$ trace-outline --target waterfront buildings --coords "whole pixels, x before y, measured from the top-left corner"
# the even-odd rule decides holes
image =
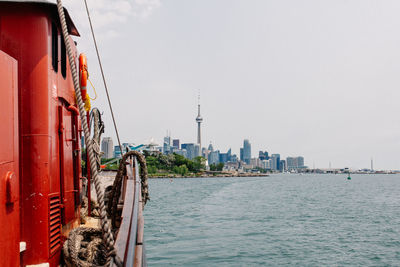
[[[271,170],[281,170],[279,169],[280,159],[280,154],[272,154],[271,157],[272,163]]]
[[[287,157],[286,162],[287,166],[287,170],[290,171],[306,168],[304,165],[304,157],[299,156],[297,157]]]
[[[101,144],[101,149],[103,153],[102,158],[107,158],[105,159],[113,158],[114,154],[113,151],[113,142],[111,137],[104,137]]]
[[[180,144],[180,139],[173,139],[173,141],[169,135],[164,138],[164,143],[161,151],[165,154],[175,153],[192,160],[198,156],[203,156],[207,161],[208,165],[222,163],[230,168],[234,166],[238,166],[238,169],[242,169],[248,171],[254,171],[267,170],[272,172],[297,170],[305,167],[303,157],[289,157],[285,160],[281,159],[281,155],[277,153],[271,154],[267,151],[259,151],[257,158],[251,158],[251,142],[247,139],[243,139],[243,146],[240,150],[240,161],[237,156],[233,154],[231,149],[224,153],[217,149],[210,143],[208,147],[201,147],[199,143],[186,143]],[[202,120],[200,120],[197,126],[200,126]],[[116,149],[116,153],[118,154],[118,149]],[[201,142],[201,138],[197,140]]]
[[[241,160],[245,162],[246,164],[250,164],[251,156],[251,145],[248,139],[245,139],[243,143],[243,148],[241,150]]]

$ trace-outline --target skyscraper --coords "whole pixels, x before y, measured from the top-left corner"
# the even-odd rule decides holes
[[[180,147],[180,140],[178,139],[173,139],[173,147],[177,148],[178,150]]]
[[[108,158],[106,159],[113,158],[113,142],[111,137],[104,137],[101,144],[101,150],[105,153],[101,156],[104,158]]]
[[[199,94],[198,101],[198,116],[196,117],[196,121],[198,125],[197,136],[197,143],[199,146],[199,154],[200,154],[201,148],[201,124],[203,120],[203,119],[200,114],[200,96]],[[200,156],[201,155],[196,155],[196,156]]]
[[[250,164],[251,154],[251,145],[248,139],[245,139],[243,145],[243,161],[247,163],[248,164]]]
[[[192,159],[196,157],[195,152],[195,144],[191,143],[184,143],[186,144],[181,144],[182,151],[184,149],[185,149],[187,153],[187,157],[188,159]]]
[[[272,154],[271,156],[272,162],[272,164],[271,169],[275,170],[279,170],[280,158],[280,154]]]
[[[171,147],[170,149],[171,143],[171,138],[168,134],[165,138],[164,136],[163,150],[163,153],[166,154],[170,153]]]
[[[287,157],[286,162],[288,171],[289,170],[294,170],[298,169],[305,168],[304,163],[304,157],[298,156],[300,157]]]
[[[262,160],[267,160],[269,159],[269,155],[267,151],[263,152],[264,151],[259,151],[259,159]]]

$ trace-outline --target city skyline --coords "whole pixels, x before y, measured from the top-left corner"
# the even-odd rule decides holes
[[[234,1],[221,0],[217,2],[208,0],[189,3],[173,0],[129,2],[117,0],[112,9],[103,1],[88,0],[92,12],[95,32],[101,42],[99,49],[102,56],[121,139],[128,140],[132,138],[143,141],[152,137],[162,141],[163,133],[160,129],[171,129],[174,135],[191,142],[195,141],[196,129],[191,126],[197,114],[196,97],[200,87],[202,98],[202,116],[207,119],[202,123],[202,141],[205,145],[212,141],[225,152],[231,146],[234,153],[239,155],[238,149],[245,138],[251,140],[253,150],[280,151],[281,155],[302,155],[317,167],[334,167],[347,166],[355,169],[369,167],[370,158],[374,157],[374,169],[400,169],[400,123],[397,116],[399,112],[400,84],[398,77],[400,70],[399,1],[383,1],[378,4],[371,0],[335,1],[323,2],[315,0],[303,1]],[[104,112],[106,135],[114,137],[111,118],[102,84],[82,2],[74,0],[66,3],[82,37],[77,39],[79,52],[87,53],[90,75],[100,97],[91,104]],[[136,110],[146,111],[146,116],[129,116],[125,111],[133,102]],[[203,13],[209,14],[205,20]]]

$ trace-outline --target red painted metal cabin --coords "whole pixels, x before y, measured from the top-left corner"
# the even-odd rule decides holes
[[[77,112],[71,75],[55,4],[44,1],[0,1],[0,178],[0,266],[20,266],[48,263],[52,266],[59,266],[62,243],[69,230],[79,225],[80,181],[81,177],[80,160],[80,122]],[[79,35],[69,16],[66,16],[70,35]]]

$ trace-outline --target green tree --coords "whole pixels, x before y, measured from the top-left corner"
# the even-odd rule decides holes
[[[193,171],[196,172],[200,172],[200,171],[205,169],[205,162],[206,162],[205,158],[204,158],[200,156],[193,158]]]
[[[216,165],[214,164],[212,164],[208,167],[210,167],[210,171],[216,171]]]
[[[152,156],[148,156],[146,159],[147,166],[150,167],[148,166],[153,166],[157,168],[158,169],[160,164],[158,159],[156,157]]]
[[[218,171],[222,171],[224,166],[224,163],[218,163],[216,167],[217,172]]]
[[[180,166],[185,164],[186,166],[188,159],[181,155],[174,153],[175,165]]]
[[[152,166],[147,166],[148,168],[148,173],[153,174],[157,173],[157,168],[155,166],[151,165]]]
[[[188,172],[189,171],[185,164],[183,165],[182,165],[179,167],[180,173],[182,176],[186,175]]]

